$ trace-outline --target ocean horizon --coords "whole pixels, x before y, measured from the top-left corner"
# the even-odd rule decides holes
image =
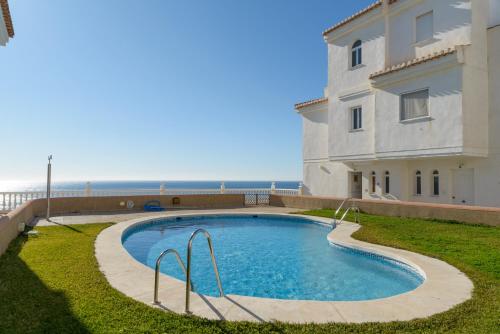
[[[222,181],[90,181],[92,189],[99,189],[103,190],[112,189],[130,190],[147,189],[159,189],[162,182],[167,189],[219,189]],[[46,188],[46,182],[8,182],[4,184],[0,183],[0,192],[44,191]],[[254,189],[263,188],[270,188],[273,181],[224,181],[225,187],[229,189],[242,188]],[[63,181],[61,182],[53,182],[51,186],[53,190],[81,190],[85,189],[87,181]],[[300,181],[274,181],[276,184],[276,188],[283,189],[298,189]]]

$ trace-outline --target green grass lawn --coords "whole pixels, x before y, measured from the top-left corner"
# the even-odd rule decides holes
[[[447,312],[425,319],[412,321],[381,324],[374,323],[358,325],[332,324],[326,325],[290,325],[278,323],[259,324],[212,321],[162,312],[132,300],[110,287],[98,268],[94,253],[94,242],[97,235],[110,224],[45,227],[36,228],[40,233],[39,237],[19,238],[13,242],[7,253],[0,258],[0,333],[215,333],[500,333],[500,229],[496,228],[411,219],[391,218],[362,215],[362,229],[355,234],[356,239],[407,249],[445,260],[464,272],[473,280],[475,287],[473,299]],[[332,217],[332,210],[311,211],[309,214]]]

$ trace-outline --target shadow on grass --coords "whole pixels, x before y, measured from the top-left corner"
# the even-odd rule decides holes
[[[5,254],[0,257],[0,333],[89,333],[88,329],[73,315],[67,298],[64,293],[50,289],[42,281],[25,263],[19,256],[27,237],[18,237],[10,246]]]
[[[63,227],[69,229],[74,232],[78,233],[82,233],[85,234],[85,233],[78,229],[68,224],[64,224],[53,221],[49,219],[48,221],[52,223],[56,226],[58,226]]]

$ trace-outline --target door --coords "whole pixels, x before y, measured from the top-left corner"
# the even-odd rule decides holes
[[[362,197],[362,173],[360,172],[352,172],[351,175],[350,179],[351,197],[361,199]]]
[[[475,200],[474,187],[474,169],[458,169],[453,171],[453,191],[452,196],[453,204],[462,205],[474,205]]]

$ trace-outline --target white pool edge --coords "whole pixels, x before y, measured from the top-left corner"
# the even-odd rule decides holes
[[[473,285],[466,275],[445,262],[412,252],[367,243],[351,238],[351,234],[360,228],[359,224],[345,223],[328,233],[328,240],[332,243],[394,259],[416,269],[426,280],[414,290],[398,295],[376,300],[358,301],[313,301],[285,300],[229,295],[224,298],[209,297],[191,293],[191,309],[194,315],[210,319],[221,319],[233,321],[279,321],[291,323],[320,323],[335,322],[350,323],[403,321],[426,317],[443,312],[471,298]],[[135,300],[181,314],[184,312],[185,294],[185,283],[169,276],[161,274],[159,295],[162,305],[157,306],[152,305],[153,293],[154,270],[134,259],[122,245],[122,236],[125,231],[134,226],[163,218],[214,215],[270,215],[274,216],[299,217],[329,225],[331,219],[307,216],[260,212],[241,212],[218,210],[211,210],[188,214],[164,213],[154,217],[136,219],[113,225],[100,233],[96,241],[95,250],[100,269],[113,287]]]

